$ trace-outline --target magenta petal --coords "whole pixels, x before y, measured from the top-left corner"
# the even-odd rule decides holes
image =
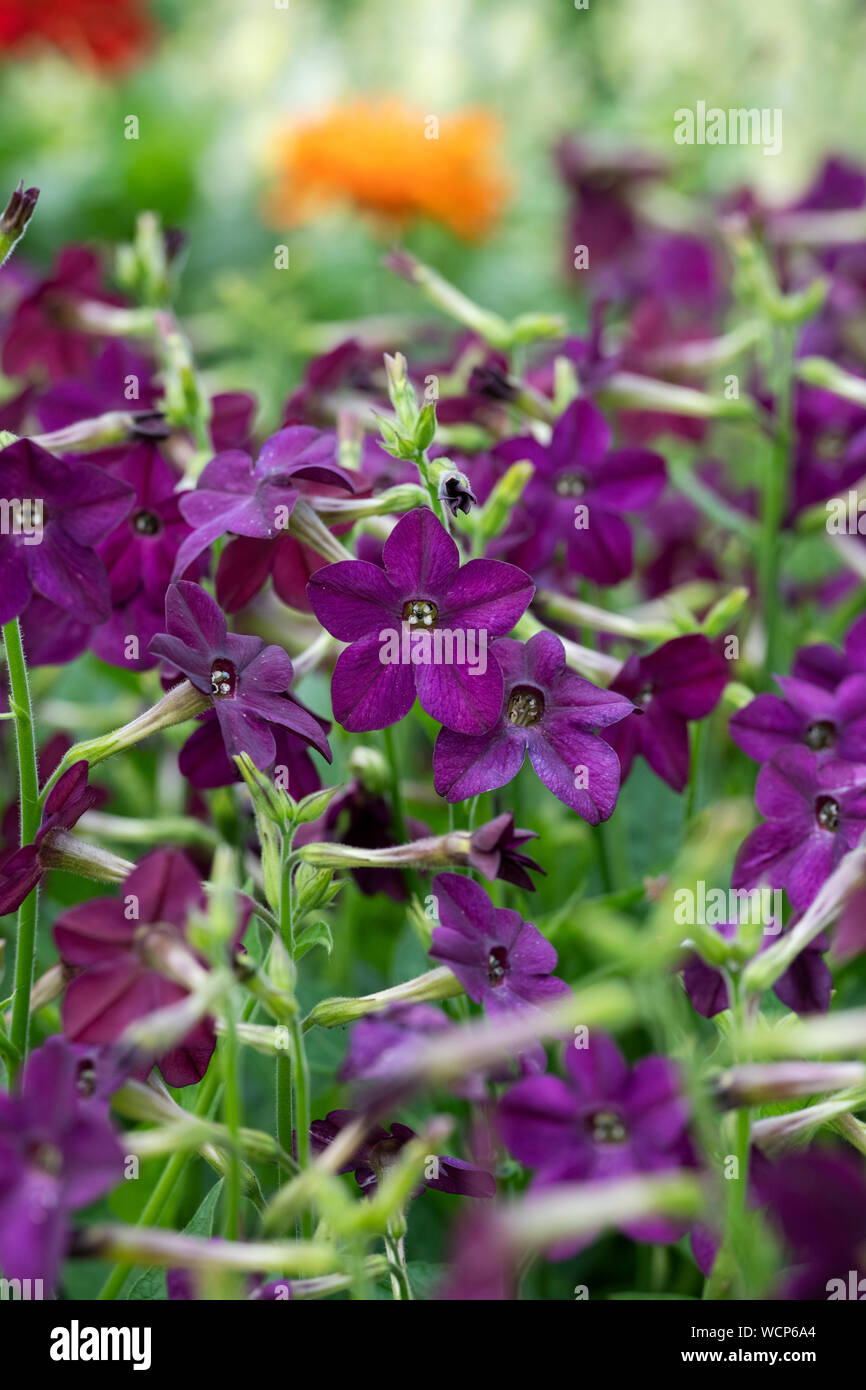
[[[522,1163],[533,1168],[543,1168],[570,1156],[576,1124],[576,1110],[574,1097],[567,1083],[554,1076],[543,1076],[517,1082],[504,1096],[497,1110],[496,1126],[509,1152]]]
[[[699,719],[709,714],[718,702],[728,678],[728,667],[724,659],[706,637],[700,634],[689,634],[669,641],[642,660],[642,672],[651,682],[657,697],[672,711],[688,719]]]
[[[385,629],[399,631],[402,618],[402,606],[389,579],[381,568],[367,561],[353,560],[325,565],[312,576],[307,587],[307,595],[313,611],[321,624],[334,636],[343,641],[354,641]]]
[[[304,709],[295,701],[281,695],[264,693],[246,694],[244,702],[247,708],[258,714],[269,722],[282,725],[316,748],[327,761],[331,761],[331,751],[326,737],[318,720]]]
[[[690,759],[688,728],[684,719],[666,708],[660,701],[652,701],[643,714],[638,730],[641,750],[648,764],[656,774],[676,791],[682,792],[688,783]]]
[[[30,576],[33,586],[38,592],[61,608],[74,614],[87,616],[91,622],[101,622],[107,620],[111,612],[110,592],[107,574],[102,561],[94,551],[77,543],[59,525],[49,522],[44,531],[41,544],[33,548],[29,557]]]
[[[31,595],[31,583],[25,553],[25,547],[15,544],[11,538],[0,535],[0,624],[5,624],[21,614],[27,605]]]
[[[353,643],[339,655],[332,677],[331,692],[334,717],[350,732],[365,732],[384,728],[397,722],[409,712],[415,700],[415,684],[412,666],[400,663],[383,663],[380,659],[382,644],[377,633]]]
[[[589,503],[588,527],[570,533],[567,543],[568,562],[574,572],[603,585],[615,585],[629,576],[632,570],[632,535],[628,524],[619,516],[594,503]]]
[[[464,564],[455,577],[439,610],[439,626],[485,631],[488,639],[505,636],[514,626],[527,609],[536,588],[527,574],[516,566],[495,560],[477,559]]]
[[[608,454],[601,465],[593,471],[592,498],[601,506],[614,512],[638,510],[648,507],[657,499],[665,486],[666,476],[664,461],[657,453],[641,449],[620,449]]]
[[[772,694],[761,694],[732,716],[729,723],[731,738],[748,756],[761,763],[769,761],[781,748],[798,741],[803,731],[803,721],[787,702]]]
[[[455,731],[479,735],[491,730],[501,717],[503,698],[503,676],[496,661],[488,661],[486,671],[479,666],[436,664],[414,666],[415,685],[420,705],[431,717]]]
[[[609,447],[611,435],[610,428],[602,412],[585,398],[580,398],[567,407],[555,425],[549,449],[557,471],[591,468],[601,463]]]
[[[266,719],[237,699],[224,699],[216,702],[215,709],[227,751],[231,758],[246,752],[258,769],[269,768],[275,759],[276,747],[273,733]]]
[[[609,1036],[597,1030],[590,1030],[587,1047],[567,1046],[563,1052],[565,1065],[584,1101],[609,1102],[620,1097],[628,1077],[628,1069],[619,1049]]]
[[[190,908],[203,900],[199,872],[187,856],[178,850],[165,850],[159,849],[146,855],[127,879],[124,885],[125,894],[134,893],[139,899],[139,920],[148,923],[167,922],[179,927],[184,925]]]
[[[620,782],[621,770],[617,754],[607,743],[593,735],[576,731],[566,718],[556,712],[543,722],[543,733],[534,734],[530,730],[529,747],[530,760],[538,777],[555,796],[593,826],[609,818],[616,804]]]
[[[524,760],[526,748],[526,735],[510,731],[507,726],[498,726],[488,734],[477,736],[462,734],[446,728],[440,729],[433,752],[434,786],[437,793],[453,803],[505,785],[519,772]]]
[[[166,623],[170,634],[183,642],[194,651],[209,652],[219,648],[225,641],[227,628],[225,618],[215,600],[200,586],[189,581],[182,580],[170,586],[166,594]]]
[[[419,508],[405,514],[397,523],[383,546],[383,561],[388,579],[402,599],[437,599],[448,590],[459,568],[459,554],[457,546],[430,508]]]

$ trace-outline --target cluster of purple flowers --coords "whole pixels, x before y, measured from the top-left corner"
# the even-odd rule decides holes
[[[729,694],[737,713],[712,725],[723,797],[760,763],[754,801],[763,818],[735,854],[732,889],[784,889],[793,915],[748,953],[735,921],[689,940],[682,978],[697,1015],[751,1025],[748,970],[771,961],[866,834],[866,617],[855,618],[845,577],[813,593],[770,570],[785,605],[814,602],[845,643],[803,646],[772,694],[766,629],[781,621],[763,555],[735,553],[751,611],[762,619],[729,643],[742,604],[725,608],[728,549],[756,535],[768,510],[721,461],[701,455],[714,396],[681,379],[722,335],[735,290],[719,245],[645,223],[634,189],[663,175],[657,161],[564,141],[557,156],[571,199],[569,238],[593,245],[590,330],[520,358],[470,332],[459,335],[444,367],[450,388],[434,409],[414,396],[431,363],[385,361],[352,338],[315,360],[271,435],[255,426],[256,401],[241,392],[200,399],[184,421],[166,407],[156,357],[123,343],[124,300],[107,287],[91,251],[70,246],[46,275],[6,280],[0,334],[3,370],[17,391],[0,409],[0,427],[16,436],[0,450],[0,609],[11,676],[0,753],[23,769],[1,825],[0,916],[30,911],[51,869],[69,868],[116,887],[54,913],[52,986],[63,1031],[27,1055],[29,1023],[0,1029],[11,1089],[0,1093],[0,1273],[57,1283],[74,1215],[117,1184],[121,1150],[107,1111],[117,1089],[126,1105],[174,1105],[166,1088],[195,1087],[209,1073],[219,1034],[268,1049],[265,1030],[221,1011],[219,991],[244,985],[290,1029],[294,1074],[308,1080],[302,1035],[328,1004],[326,1026],[355,1022],[338,1076],[357,1104],[315,1117],[302,1088],[268,1155],[291,1172],[316,1162],[323,1180],[351,1172],[374,1214],[436,1124],[384,1114],[438,1087],[472,1105],[463,1158],[434,1151],[413,1187],[478,1200],[461,1242],[446,1297],[497,1296],[518,1268],[531,1213],[552,1194],[600,1196],[633,1179],[634,1210],[537,1239],[553,1260],[573,1257],[611,1224],[635,1242],[675,1244],[691,1223],[655,1202],[655,1178],[711,1179],[715,1161],[692,1111],[683,1040],[657,1016],[640,1032],[640,995],[622,941],[673,991],[674,952],[653,957],[635,922],[613,916],[625,901],[653,913],[665,884],[610,882],[604,835],[639,757],[667,790],[638,773],[665,811],[681,793],[687,830],[701,801],[700,729]],[[863,1165],[823,1153],[774,1160],[761,1151],[757,1125],[742,1181],[783,1242],[785,1296],[810,1297],[861,1256],[866,1220]],[[300,1027],[294,976],[310,945],[335,945],[319,914],[337,893],[330,871],[344,866],[362,894],[402,901],[434,969],[358,999],[323,1000]],[[188,853],[166,840],[132,864],[74,834],[118,830],[90,773],[116,751],[191,718],[198,721],[177,750]],[[41,751],[35,793],[24,768],[36,742],[15,670],[17,640],[30,667],[103,662],[142,708],[114,734]],[[803,382],[793,389],[791,479],[777,520],[789,529],[866,472],[863,407]],[[845,911],[836,942],[841,963],[864,951],[861,874],[769,981],[782,1005],[803,1014],[829,1009],[835,984],[825,931]],[[814,254],[833,286],[796,347],[866,379],[842,332],[851,301],[866,307],[862,259]],[[832,160],[797,209],[764,209],[751,194],[717,211],[752,233],[791,214],[866,207],[866,177]],[[557,845],[579,845],[563,915],[524,919],[518,893],[535,888],[527,841],[554,868],[551,826],[565,826]],[[604,982],[615,961],[629,1002],[607,997],[599,1015],[627,1029],[622,1050],[601,1027],[575,1031],[557,1069],[545,1044],[570,1032],[576,991]],[[527,760],[543,789],[539,832],[518,826],[502,795]],[[392,412],[361,445],[334,409],[342,394]],[[708,1277],[729,1236],[716,1208],[692,1229],[697,1262]],[[603,902],[573,903],[590,846],[597,845]],[[778,405],[756,362],[747,410],[772,420]],[[443,455],[436,425],[471,426],[480,444]],[[652,822],[645,791],[611,827],[624,846],[637,816]],[[387,1222],[388,1254],[400,1277],[402,1207]],[[681,490],[673,460],[687,445],[698,455]],[[169,1280],[172,1297],[194,1297],[196,1280],[182,1271]],[[247,1282],[254,1298],[282,1297],[264,1273]],[[330,665],[329,676],[297,694],[298,677]],[[202,923],[232,918],[215,946]],[[153,845],[153,817],[128,835]],[[324,790],[320,759],[342,770]],[[612,928],[595,962],[599,920]],[[447,830],[405,813],[406,801]]]

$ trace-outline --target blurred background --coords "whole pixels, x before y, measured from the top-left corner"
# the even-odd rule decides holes
[[[866,100],[857,57],[866,42],[866,5],[851,0],[590,0],[585,10],[566,0],[244,0],[0,0],[0,184],[38,184],[42,192],[25,255],[44,264],[68,240],[113,242],[131,236],[136,211],[150,207],[189,236],[180,308],[215,387],[256,388],[266,422],[300,376],[307,355],[330,341],[312,326],[417,307],[411,290],[381,268],[382,253],[397,236],[477,298],[508,314],[539,307],[565,310],[574,329],[585,321],[585,306],[564,275],[562,228],[568,195],[557,174],[552,150],[563,134],[598,135],[659,154],[674,167],[665,195],[675,221],[677,192],[718,194],[750,184],[765,198],[786,200],[804,187],[824,153],[863,154]],[[782,108],[783,152],[768,158],[758,146],[690,147],[673,143],[674,110],[700,101],[719,106]],[[454,161],[422,214],[393,208],[394,190],[376,187],[375,167],[391,138],[410,203],[413,182],[424,184],[425,121],[438,117],[444,142],[452,119]],[[367,179],[367,210],[334,194],[352,177]],[[326,197],[309,188],[310,163],[331,169]],[[306,130],[307,170],[292,162],[291,139]],[[289,271],[275,269],[275,246],[289,247]],[[462,208],[475,227],[469,240],[458,231]]]

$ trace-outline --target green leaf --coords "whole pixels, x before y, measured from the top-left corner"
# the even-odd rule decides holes
[[[167,1299],[167,1291],[165,1269],[155,1267],[146,1270],[120,1298],[132,1301],[161,1301]],[[184,1230],[184,1234],[207,1238],[212,1237],[216,1210],[224,1183],[223,1179],[219,1179],[209,1190],[197,1210]]]
[[[319,920],[306,927],[300,934],[296,940],[294,954],[295,961],[299,959],[315,946],[322,946],[330,956],[333,948],[333,936],[329,926],[324,920]]]

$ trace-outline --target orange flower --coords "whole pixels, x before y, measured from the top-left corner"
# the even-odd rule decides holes
[[[423,215],[443,223],[458,235],[475,241],[491,230],[506,197],[508,183],[497,167],[494,148],[499,139],[499,123],[486,111],[468,111],[439,118],[417,113],[396,99],[376,100],[359,99],[286,131],[277,140],[275,150],[277,178],[266,205],[266,215],[279,226],[303,222],[334,203],[347,200],[396,224]]]

